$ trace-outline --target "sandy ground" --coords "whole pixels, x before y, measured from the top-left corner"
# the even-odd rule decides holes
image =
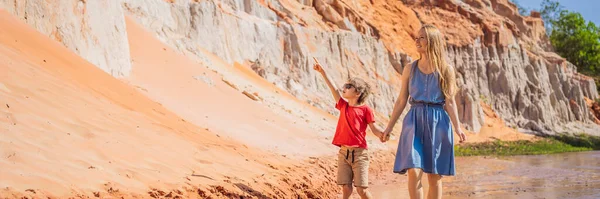
[[[190,59],[160,42],[130,19],[126,18],[133,65],[132,75],[125,79],[115,79],[50,39],[38,33],[2,10],[0,16],[0,105],[0,198],[261,198],[338,198],[340,193],[335,183],[335,147],[330,144],[335,125],[336,118],[299,100],[258,76],[243,63],[228,64],[208,52],[202,52],[209,58],[208,63]],[[395,186],[403,183],[403,178],[390,172],[397,140],[382,144],[369,134],[369,145],[372,149],[371,180],[374,192],[386,194],[387,186]],[[472,196],[469,176],[488,175],[510,168],[510,162],[477,158],[458,158],[459,172],[466,175],[449,180],[449,193],[460,196]],[[486,125],[478,135],[468,133],[471,142],[499,139],[533,139],[505,125],[487,106],[486,111]]]
[[[444,198],[508,198],[512,199],[557,198],[590,199],[600,197],[600,162],[596,160],[600,155],[598,151],[547,155],[504,157],[460,157],[456,158],[457,170],[457,176],[443,178]],[[373,196],[377,198],[408,198],[407,179],[405,175],[386,174],[375,180],[378,185],[372,188]],[[425,194],[429,188],[426,178],[423,182]]]

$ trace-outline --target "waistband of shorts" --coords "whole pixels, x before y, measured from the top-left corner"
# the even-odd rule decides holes
[[[347,150],[367,150],[367,149],[360,147],[353,147],[342,145],[341,144],[340,149]]]

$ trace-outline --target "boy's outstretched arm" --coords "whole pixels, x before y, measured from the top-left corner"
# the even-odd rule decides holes
[[[369,126],[374,135],[378,137],[379,138],[381,142],[385,142],[383,135],[383,131],[375,125],[373,124],[375,123],[370,123]]]
[[[336,103],[340,100],[341,96],[336,87],[331,81],[326,73],[316,58],[313,57],[315,64],[313,68],[323,76],[333,96]]]

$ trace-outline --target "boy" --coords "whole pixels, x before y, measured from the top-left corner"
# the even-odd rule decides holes
[[[366,140],[366,129],[368,125],[372,132],[383,142],[382,131],[374,125],[374,118],[372,110],[365,103],[370,91],[370,88],[363,79],[355,78],[350,79],[344,86],[341,95],[332,83],[324,70],[317,60],[314,57],[315,62],[314,69],[323,76],[336,102],[336,108],[340,111],[340,115],[332,144],[340,147],[338,155],[338,170],[337,183],[343,187],[343,198],[348,199],[354,190],[352,184],[357,187],[357,191],[362,199],[372,198],[368,190],[368,178],[369,158]]]

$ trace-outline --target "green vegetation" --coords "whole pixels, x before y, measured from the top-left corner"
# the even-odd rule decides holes
[[[544,0],[541,4],[540,14],[544,23],[544,25],[546,29],[547,34],[551,34],[552,30],[553,21],[557,20],[560,14],[564,9],[564,7],[557,2],[556,1],[548,0]]]
[[[580,13],[564,9],[558,2],[550,0],[544,0],[541,5],[541,15],[547,29],[551,43],[557,53],[578,67],[578,71],[591,76],[600,76],[600,28],[590,21],[586,21]]]
[[[524,140],[516,141],[501,141],[499,140],[481,143],[474,143],[459,145],[455,145],[455,156],[491,156],[528,155],[550,154],[555,153],[600,150],[600,137],[583,134],[572,135],[562,134],[561,135],[551,136],[547,136],[535,141],[528,141]]]
[[[600,27],[590,21],[586,21],[580,13],[573,11],[567,10],[555,0],[544,0],[540,5],[539,11],[545,26],[550,41],[556,53],[565,58],[570,62],[577,66],[578,72],[594,78],[597,86],[600,92]],[[513,0],[522,15],[528,10],[522,7],[516,0]]]
[[[586,23],[585,19],[578,13],[564,10],[560,12],[560,16],[552,25],[552,32],[550,35],[550,40],[557,53],[578,67],[578,71],[588,75],[598,76],[600,71],[600,27],[598,27],[591,21]]]
[[[482,95],[480,95],[480,101],[481,99],[484,103],[489,105],[490,103],[490,102],[487,97],[488,96]]]
[[[593,136],[586,134],[581,133],[581,134],[572,135],[562,134],[556,136],[552,136],[552,138],[569,145],[576,147],[580,147],[587,148],[595,150],[600,150],[600,137],[598,136]]]

